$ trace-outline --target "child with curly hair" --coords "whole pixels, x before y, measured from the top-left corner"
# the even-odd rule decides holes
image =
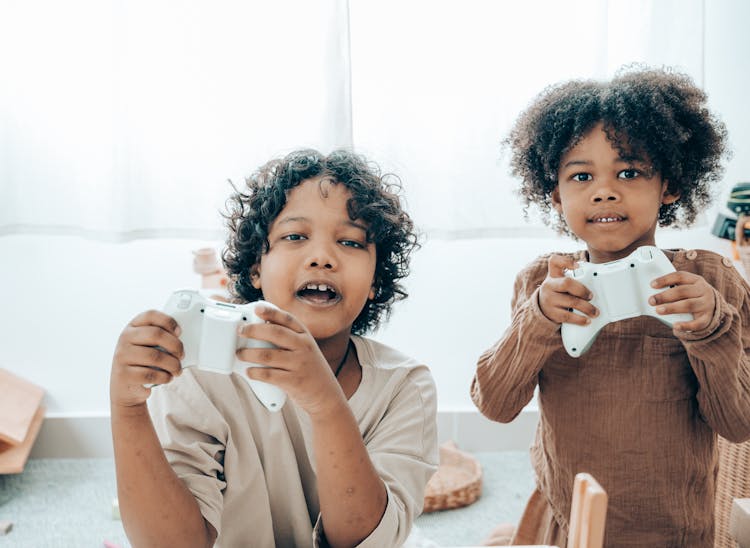
[[[513,420],[531,399],[537,385],[540,419],[531,452],[537,487],[527,505],[512,543],[566,545],[574,474],[591,472],[609,495],[605,546],[713,547],[717,434],[736,442],[750,438],[750,329],[750,289],[728,259],[707,250],[663,250],[677,270],[651,281],[653,288],[668,288],[650,299],[658,314],[692,313],[694,319],[668,327],[650,315],[606,324],[586,354],[574,359],[562,347],[560,323],[588,324],[597,314],[587,287],[563,274],[581,261],[602,263],[624,258],[640,246],[655,245],[655,226],[689,225],[709,201],[711,186],[720,177],[727,130],[706,108],[707,97],[685,74],[639,67],[618,73],[610,82],[570,81],[544,90],[517,121],[506,142],[510,147],[512,172],[522,180],[521,193],[526,209],[536,203],[548,223],[586,244],[578,253],[554,253],[541,256],[518,273],[514,287],[511,324],[499,341],[480,356],[471,389],[473,401],[484,415],[501,423]]]
[[[277,306],[256,309],[265,323],[243,326],[239,335],[272,343],[276,349],[240,349],[238,358],[268,367],[246,369],[247,377],[277,385],[289,395],[281,412],[268,412],[239,374],[221,375],[194,369],[181,370],[182,345],[176,320],[156,310],[139,314],[124,329],[116,347],[111,374],[111,410],[120,509],[126,532],[134,545],[207,546],[396,546],[403,543],[422,507],[425,485],[437,466],[436,387],[426,365],[361,335],[377,326],[395,302],[408,296],[399,280],[408,274],[410,254],[418,244],[412,221],[401,206],[396,181],[391,182],[372,164],[351,152],[337,151],[325,157],[314,150],[302,150],[263,165],[228,201],[229,234],[224,259],[235,299],[247,302],[264,300]]]

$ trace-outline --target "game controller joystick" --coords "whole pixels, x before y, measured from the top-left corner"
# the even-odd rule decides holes
[[[694,319],[691,313],[682,313],[662,315],[656,313],[655,308],[648,303],[650,296],[668,288],[653,289],[650,284],[656,278],[676,270],[673,265],[659,248],[652,246],[643,246],[638,248],[627,257],[606,263],[595,264],[581,261],[577,269],[565,271],[565,275],[580,282],[590,290],[594,297],[590,301],[599,311],[599,316],[591,318],[591,323],[584,326],[567,323],[562,323],[561,332],[564,348],[573,357],[578,357],[587,351],[595,339],[599,331],[608,323],[644,315],[652,316],[670,327],[677,322],[685,322]],[[583,315],[580,311],[575,310],[576,313]]]
[[[164,311],[175,319],[181,328],[180,339],[183,343],[185,355],[181,363],[183,368],[196,367],[201,370],[227,374],[238,372],[249,384],[256,396],[266,408],[272,411],[280,411],[286,400],[286,393],[275,385],[247,378],[245,368],[265,366],[241,361],[236,356],[236,350],[240,348],[274,348],[273,344],[263,341],[244,338],[238,335],[238,327],[245,324],[264,322],[253,313],[257,305],[275,307],[270,303],[264,301],[245,304],[235,304],[213,300],[194,290],[178,290],[171,295],[165,306]]]

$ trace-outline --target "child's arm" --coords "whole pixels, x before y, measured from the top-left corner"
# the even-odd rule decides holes
[[[480,356],[471,389],[472,399],[482,413],[490,419],[505,422],[513,420],[533,396],[539,372],[552,354],[561,348],[560,325],[564,321],[581,325],[590,322],[588,318],[574,313],[573,308],[593,317],[598,313],[589,300],[591,296],[587,288],[578,282],[564,275],[565,269],[575,268],[575,261],[571,256],[551,255],[538,259],[522,271],[516,278],[512,303],[513,314],[511,324],[502,337],[495,345]]]
[[[695,316],[693,321],[674,325],[674,333],[682,342],[700,386],[697,395],[701,415],[717,433],[734,442],[741,442],[750,438],[750,362],[748,355],[750,344],[750,288],[734,268],[723,263],[719,255],[707,254],[695,263],[703,264],[703,274],[680,271],[655,279],[655,287],[673,286],[654,296],[653,302],[659,313],[690,312]]]
[[[196,500],[168,463],[153,427],[146,405],[151,390],[143,385],[168,383],[181,371],[178,357],[183,353],[182,344],[177,337],[177,323],[162,312],[148,311],[135,317],[120,335],[114,354],[110,383],[111,417],[120,511],[125,531],[134,546],[212,546],[217,534],[201,514]]]
[[[331,546],[348,546],[355,545],[367,538],[380,522],[386,508],[387,496],[386,489],[369,456],[357,424],[341,388],[313,337],[301,322],[286,312],[269,308],[258,308],[255,313],[268,323],[247,325],[243,329],[242,336],[272,342],[278,348],[244,349],[237,352],[241,360],[270,366],[266,368],[248,368],[247,373],[250,378],[274,384],[285,390],[290,398],[310,416],[313,434],[313,444],[321,515],[327,540]]]

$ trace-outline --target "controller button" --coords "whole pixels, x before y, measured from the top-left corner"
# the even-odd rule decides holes
[[[731,267],[732,265],[732,261],[727,257],[723,257],[722,259],[722,263],[727,267]]]
[[[686,254],[686,258],[689,260],[694,260],[697,256],[697,251],[693,250],[689,250]]]

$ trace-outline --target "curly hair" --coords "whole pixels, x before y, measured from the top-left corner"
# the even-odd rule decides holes
[[[694,84],[689,76],[667,69],[654,69],[638,66],[629,66],[619,71],[611,81],[575,80],[551,86],[542,91],[517,120],[503,145],[511,149],[511,174],[523,180],[518,191],[524,205],[524,214],[528,215],[531,204],[540,210],[543,221],[561,233],[573,236],[563,219],[553,215],[551,194],[558,184],[557,174],[562,157],[601,122],[608,138],[624,159],[641,159],[651,163],[652,173],[658,173],[668,184],[669,192],[680,196],[675,203],[661,205],[658,221],[660,226],[689,226],[712,199],[712,184],[720,179],[723,172],[721,161],[726,154],[727,131],[724,124],[708,111],[706,94]]]
[[[367,240],[376,247],[375,298],[369,300],[352,325],[352,334],[363,334],[378,327],[383,316],[388,317],[394,303],[407,297],[408,293],[399,281],[409,274],[410,254],[420,246],[412,219],[402,208],[399,193],[402,187],[396,175],[382,174],[378,166],[362,157],[346,150],[337,150],[326,156],[313,149],[296,150],[282,158],[269,161],[245,180],[245,187],[241,190],[232,184],[234,191],[227,201],[227,210],[224,214],[229,230],[227,245],[222,257],[230,278],[229,291],[236,299],[251,302],[262,299],[262,292],[251,285],[251,269],[269,249],[268,235],[270,226],[285,206],[290,191],[308,179],[319,177],[329,178],[332,183],[344,185],[352,194],[346,205],[350,219],[365,221],[369,226]]]

